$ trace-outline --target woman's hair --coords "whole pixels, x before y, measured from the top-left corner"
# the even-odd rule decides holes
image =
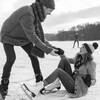
[[[93,59],[92,55],[88,53],[82,54],[78,53],[76,57],[76,61],[74,67],[78,69],[79,68],[82,66],[80,65],[87,64],[87,62],[89,62],[93,60]]]
[[[84,61],[85,65],[86,63],[92,61],[93,59],[92,55],[88,53],[84,54],[85,63]]]
[[[36,0],[36,2],[40,2],[40,0]]]

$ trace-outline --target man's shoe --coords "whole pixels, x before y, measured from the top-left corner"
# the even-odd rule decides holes
[[[0,87],[0,100],[5,100],[5,96],[7,95],[7,91],[4,90],[1,84]]]

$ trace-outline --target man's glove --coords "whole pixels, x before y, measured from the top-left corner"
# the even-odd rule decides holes
[[[55,51],[55,53],[59,55],[63,55],[64,54],[64,50],[63,50],[60,48],[55,48],[59,51]]]

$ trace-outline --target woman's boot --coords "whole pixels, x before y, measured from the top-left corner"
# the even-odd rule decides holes
[[[57,78],[54,82],[46,86],[40,90],[41,95],[42,94],[46,92],[47,91],[51,91],[55,89],[59,90],[61,88],[61,84],[59,78]]]

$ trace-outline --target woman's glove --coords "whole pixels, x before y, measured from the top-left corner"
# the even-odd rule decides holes
[[[53,49],[50,53],[50,55],[55,56],[59,56],[57,55],[59,54],[55,53],[59,51],[57,49]]]

